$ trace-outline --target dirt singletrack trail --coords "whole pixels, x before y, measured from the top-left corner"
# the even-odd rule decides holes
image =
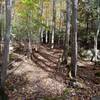
[[[67,71],[66,69],[64,73],[64,67],[60,66],[61,67],[60,71],[58,67],[59,59],[59,57],[61,57],[63,51],[58,49],[52,49],[52,51],[49,47],[45,46],[40,46],[39,50],[38,52],[34,51],[33,51],[31,59],[28,59],[27,57],[17,53],[16,55],[18,56],[19,60],[17,60],[11,65],[13,66],[8,66],[11,68],[8,68],[8,77],[6,83],[6,91],[10,100],[41,100],[41,98],[47,97],[51,97],[62,96],[65,90],[67,89],[67,93],[68,92],[65,98],[66,99],[52,99],[54,100],[80,100],[83,98],[86,100],[90,100],[90,97],[100,94],[100,83],[97,78],[98,85],[96,82],[95,84],[96,78],[94,75],[95,72],[99,70],[100,70],[100,68],[96,70],[93,70],[93,63],[92,63],[88,61],[83,61],[79,60],[78,65],[78,80],[82,82],[86,86],[85,89],[75,89],[68,87],[69,78],[67,76],[66,71]],[[48,99],[42,99],[44,100],[48,100]],[[50,98],[49,100],[52,100]],[[78,99],[75,99],[76,98]]]
[[[65,88],[65,84],[63,78],[60,76],[55,74],[56,72],[57,65],[59,57],[60,54],[61,56],[61,50],[57,50],[55,49],[51,51],[52,50],[48,50],[48,48],[41,46],[40,48],[40,52],[34,52],[32,59],[32,60],[29,59],[25,57],[23,57],[22,61],[18,61],[13,64],[14,67],[10,70],[12,70],[14,71],[7,77],[11,80],[7,80],[8,93],[11,100],[15,100],[19,97],[20,98],[34,98],[31,100],[34,100],[39,97],[45,96],[56,95],[61,94]],[[10,88],[14,88],[14,90],[11,90],[9,91]],[[13,70],[15,68],[17,70]],[[21,100],[23,99],[19,99],[17,100]],[[8,73],[10,71],[9,69]],[[26,96],[25,94],[26,92]]]

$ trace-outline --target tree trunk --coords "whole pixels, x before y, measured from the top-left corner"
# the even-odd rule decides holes
[[[52,32],[51,43],[51,47],[53,50],[54,46],[54,41],[55,29],[55,22],[56,12],[55,8],[56,10],[55,5],[55,0],[53,0],[53,12],[52,25]]]
[[[44,28],[41,27],[40,30],[40,43],[43,43],[43,34]]]
[[[42,26],[39,28],[40,32],[40,43],[43,43],[43,32],[44,30]],[[42,18],[43,10],[43,0],[40,0],[40,9],[41,7],[40,11],[40,15]],[[40,20],[41,22],[41,19]],[[42,22],[43,24],[43,21]]]
[[[97,60],[97,39],[98,41],[97,37],[99,36],[95,35],[94,38],[94,59],[96,64]]]
[[[60,13],[60,18],[59,21],[60,19],[59,30],[61,33],[62,29],[62,9],[63,3],[62,2],[64,1],[61,0],[60,3],[60,8],[61,6]]]
[[[49,30],[45,29],[45,39],[46,45],[48,42],[48,31]],[[47,28],[49,26],[48,19],[49,18],[46,18],[46,22]]]
[[[99,4],[99,0],[98,1],[98,10],[97,8],[98,14],[98,25],[97,32],[94,37],[94,59],[96,64],[97,60],[97,48],[98,42],[97,44],[98,40],[98,36],[100,31],[100,16],[99,18],[100,11]]]
[[[46,30],[45,35],[45,39],[47,45],[48,42],[48,31]]]
[[[5,29],[4,28],[5,23],[5,19],[3,18],[5,18],[4,14],[5,16],[4,10],[5,12],[5,8],[4,4],[1,3],[0,7],[1,5],[0,10],[1,17],[0,22],[1,20],[0,25],[0,29],[1,27],[0,32],[0,38],[1,36],[0,41],[0,52],[2,55],[3,47],[4,34],[5,30],[4,32]],[[2,57],[1,56],[1,58],[2,58]]]
[[[31,37],[31,33],[29,33],[28,36],[28,51],[29,55],[27,56],[31,57],[32,52],[32,48]]]
[[[32,35],[31,23],[32,19],[32,13],[33,13],[31,9],[29,13],[31,13],[26,17],[28,17],[27,22],[28,20],[27,26],[28,38],[28,56],[30,59],[32,52],[32,37],[31,39]]]
[[[4,38],[4,42],[3,55],[2,63],[1,76],[1,87],[4,88],[5,84],[6,77],[7,73],[7,69],[9,54],[9,44],[10,38],[11,24],[11,12],[12,4],[12,0],[5,0],[6,12],[6,32]]]
[[[75,78],[76,80],[77,68],[77,30],[78,32],[77,27],[77,10],[78,4],[78,0],[72,0],[72,27],[71,40],[71,74],[74,80]]]
[[[63,59],[63,63],[64,61],[66,65],[68,61],[67,62],[68,58],[69,46],[69,42],[70,28],[70,0],[68,0],[66,1],[67,9],[66,17],[67,19],[66,30],[65,37],[64,46]]]

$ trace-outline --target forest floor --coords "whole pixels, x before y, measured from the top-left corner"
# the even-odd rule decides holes
[[[96,96],[100,96],[100,77],[98,77],[94,74],[97,72],[100,72],[100,66],[96,67],[95,70],[93,69],[94,65],[95,64],[89,61],[79,60],[78,65],[78,73],[77,78],[79,83],[81,83],[81,87],[78,87],[74,88],[69,86],[69,80],[70,82],[68,75],[68,68],[65,67],[61,65],[59,68],[59,60],[61,56],[63,51],[58,49],[54,49],[50,50],[49,47],[45,46],[40,46],[39,51],[37,52],[34,51],[33,55],[32,53],[32,59],[28,59],[23,53],[19,53],[17,52],[13,53],[14,61],[9,67],[8,70],[8,76],[6,82],[6,92],[9,98],[9,100],[90,100],[91,97]],[[100,97],[99,99],[96,100],[100,100]],[[67,75],[66,73],[67,71]]]

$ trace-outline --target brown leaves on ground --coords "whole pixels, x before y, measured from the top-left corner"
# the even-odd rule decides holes
[[[32,54],[32,58],[31,60],[29,59],[25,56],[22,57],[20,53],[19,56],[21,56],[21,59],[23,59],[19,61],[15,61],[12,65],[14,67],[9,68],[8,71],[8,76],[6,82],[6,93],[8,94],[9,100],[84,100],[89,100],[92,96],[99,95],[100,95],[100,81],[96,82],[98,80],[95,74],[99,69],[100,72],[100,67],[97,69],[93,70],[93,63],[88,62],[80,60],[78,64],[79,64],[78,71],[78,80],[81,85],[84,85],[84,88],[73,88],[69,87],[68,82],[69,84],[69,79],[67,76],[67,68],[63,67],[62,67],[58,69],[58,60],[60,56],[61,54],[62,56],[62,50],[55,49],[51,50],[48,47],[44,46],[40,46],[39,51]],[[18,57],[18,52],[17,55]],[[100,77],[99,78],[100,80]]]

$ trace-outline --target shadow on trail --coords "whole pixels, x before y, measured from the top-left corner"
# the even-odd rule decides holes
[[[42,59],[38,58],[38,57],[35,52],[33,53],[31,58],[34,63],[39,67],[45,71],[49,73],[49,77],[59,82],[63,81],[64,83],[66,80],[66,74],[60,71],[57,70],[59,70],[58,67],[58,63],[60,63],[56,61],[56,63],[55,61],[56,65],[49,64],[47,63],[51,63],[50,59],[49,61],[45,61]],[[40,56],[44,57],[44,55],[46,54],[39,53],[40,55]],[[45,56],[47,58],[49,58],[49,56]],[[53,58],[52,57],[52,59],[53,59]]]
[[[46,61],[40,59],[34,53],[31,58],[33,62],[35,62],[36,65],[44,70],[48,72],[53,72],[55,69],[56,66],[50,66],[50,65],[46,64]],[[54,69],[53,71],[51,69]],[[49,70],[50,69],[50,70]]]
[[[57,58],[56,58],[53,56],[47,54],[43,52],[38,52],[39,54],[40,55],[51,62],[54,62],[52,63],[57,64]]]
[[[55,54],[59,54],[60,53],[61,54],[62,53],[61,50],[53,49],[48,48],[45,46],[46,47],[41,46],[40,49],[39,53],[41,53],[54,58],[57,59],[58,59],[57,55],[56,57]]]

